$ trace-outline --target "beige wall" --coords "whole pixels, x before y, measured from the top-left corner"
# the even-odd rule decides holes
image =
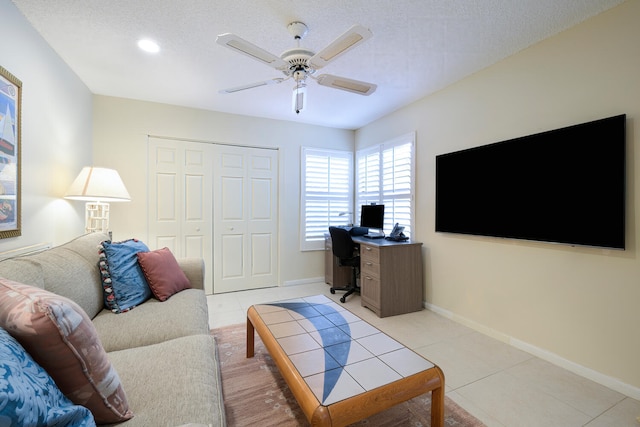
[[[91,126],[91,94],[88,89],[30,25],[10,1],[0,1],[0,41],[0,65],[23,82],[22,119],[22,236],[0,240],[0,253],[41,243],[61,244],[82,233],[84,226],[84,205],[80,202],[71,202],[61,199],[67,188],[83,166],[92,164]]]
[[[637,126],[640,108],[640,2],[633,0],[509,58],[452,86],[356,131],[356,147],[362,147],[413,130],[417,130],[417,216],[416,237],[425,243],[425,296],[428,303],[456,318],[518,345],[640,398],[640,263],[637,237],[639,209],[635,189],[640,187],[638,168],[640,133]],[[614,115],[627,113],[627,250],[618,251],[439,233],[434,233],[434,164],[436,155]]]
[[[300,198],[300,153],[303,146],[353,150],[354,131],[306,125],[290,122],[254,118],[167,105],[100,96],[94,96],[94,164],[117,169],[132,197],[132,203],[111,204],[111,226],[115,240],[134,237],[147,239],[147,135],[262,147],[278,147],[280,168],[279,185],[280,284],[298,283],[323,277],[324,267],[322,254],[318,252],[301,252],[299,248]]]

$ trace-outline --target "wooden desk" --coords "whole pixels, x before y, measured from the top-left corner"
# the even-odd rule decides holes
[[[423,270],[421,250],[422,243],[409,241],[403,242],[396,242],[383,239],[371,239],[354,235],[353,240],[360,245],[361,269],[360,275],[361,297],[361,304],[374,312],[380,317],[384,317],[418,311],[423,308]]]

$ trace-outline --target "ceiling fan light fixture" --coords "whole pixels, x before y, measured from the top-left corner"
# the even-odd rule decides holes
[[[303,111],[306,106],[307,98],[307,88],[305,83],[300,83],[293,87],[293,94],[292,103],[293,111],[297,114]]]

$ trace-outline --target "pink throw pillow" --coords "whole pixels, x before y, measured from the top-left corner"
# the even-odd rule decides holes
[[[115,423],[130,419],[133,415],[129,408],[126,396],[117,373],[111,364],[97,334],[93,324],[85,312],[72,300],[39,288],[18,283],[0,277],[0,326],[16,339],[39,365],[43,367],[54,380],[58,387],[73,403],[84,406],[91,411],[97,423]]]
[[[179,265],[174,256],[167,247],[153,251],[137,253],[138,261],[141,267],[150,288],[155,297],[160,301],[165,301],[173,295],[185,289],[191,288],[191,284]]]

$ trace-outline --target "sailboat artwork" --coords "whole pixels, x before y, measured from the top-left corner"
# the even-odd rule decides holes
[[[0,152],[6,155],[15,156],[15,132],[13,123],[13,119],[8,105],[7,104],[6,112],[0,120]]]
[[[20,222],[20,169],[19,165],[20,157],[20,126],[21,82],[2,67],[0,67],[0,238],[15,237],[21,235]]]

